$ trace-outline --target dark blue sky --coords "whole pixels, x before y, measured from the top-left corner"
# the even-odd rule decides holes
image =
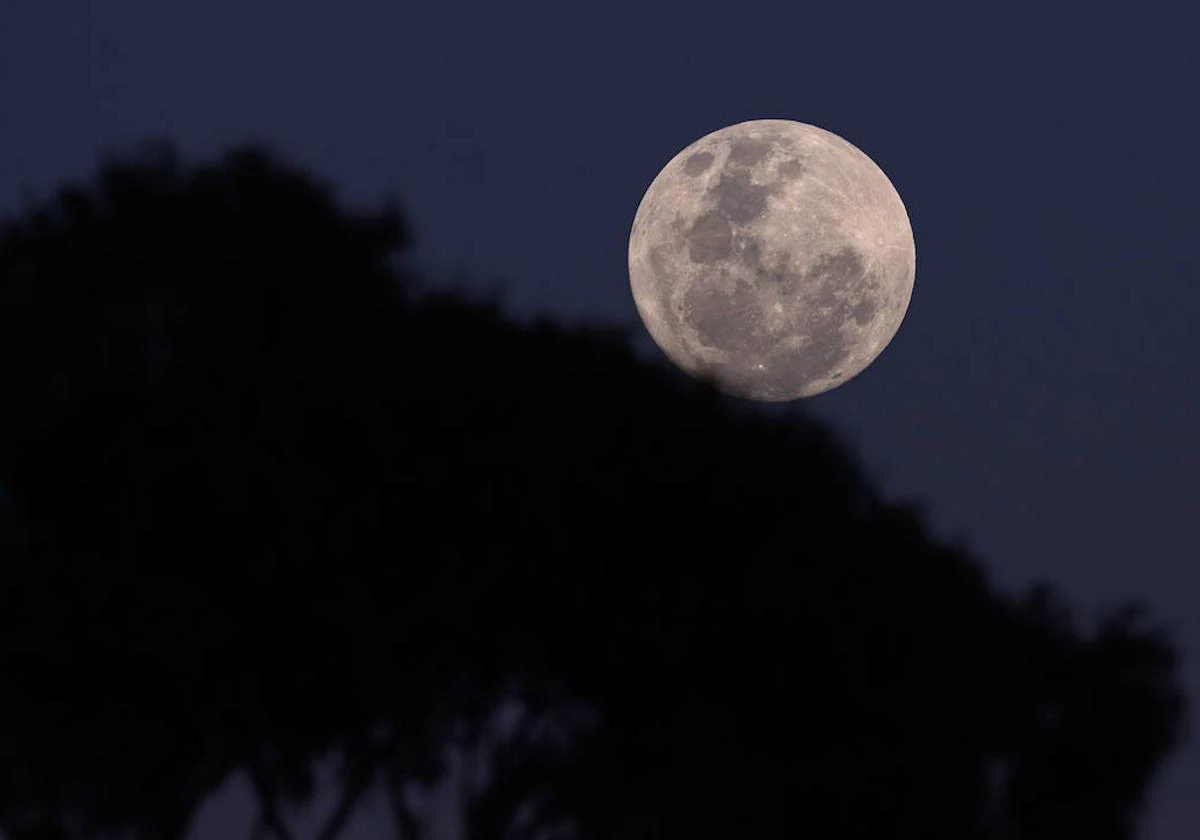
[[[388,0],[168,3],[157,0],[7,0],[0,8],[0,214],[18,212],[25,197],[42,198],[64,177],[87,177],[102,151],[123,151],[154,133],[170,136],[190,155],[210,157],[240,139],[261,139],[335,183],[353,204],[399,195],[416,225],[419,263],[435,274],[502,282],[514,311],[637,326],[624,262],[629,228],[643,191],[669,157],[703,134],[741,120],[770,117],[814,123],[847,138],[881,165],[906,203],[917,243],[917,277],[909,313],[894,342],[870,368],[848,384],[808,402],[815,413],[832,421],[888,492],[921,501],[942,533],[973,548],[1004,587],[1043,577],[1062,584],[1085,615],[1120,598],[1144,597],[1186,644],[1188,690],[1200,697],[1200,631],[1196,525],[1200,520],[1199,259],[1200,119],[1195,104],[1198,11],[1184,3],[917,3],[610,2],[606,4],[441,2],[421,6]],[[1160,778],[1146,822],[1149,840],[1191,840],[1200,821],[1200,754],[1190,749]]]

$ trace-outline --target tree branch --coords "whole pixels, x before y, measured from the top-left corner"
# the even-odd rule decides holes
[[[341,834],[355,807],[370,784],[379,765],[378,758],[369,754],[355,759],[346,780],[339,804],[317,836],[317,840],[334,840]]]
[[[279,809],[277,798],[267,777],[254,760],[248,764],[248,771],[257,794],[260,811],[259,819],[262,826],[272,832],[278,840],[294,840],[294,836],[288,828]]]
[[[395,823],[398,840],[419,840],[422,833],[420,824],[405,799],[405,781],[402,772],[393,764],[389,762],[386,767],[387,782],[385,787]]]

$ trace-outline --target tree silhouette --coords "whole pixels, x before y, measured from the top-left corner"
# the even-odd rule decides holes
[[[288,839],[287,808],[313,797],[317,759],[332,752],[341,760],[340,799],[321,836],[335,838],[368,787],[383,779],[403,840],[421,836],[406,790],[448,777],[447,745],[460,748],[465,832],[472,838],[787,837],[818,829],[846,836],[911,834],[928,838],[1132,838],[1147,784],[1179,736],[1182,703],[1170,641],[1141,614],[1127,609],[1086,635],[1049,587],[1017,600],[994,591],[973,556],[931,538],[918,511],[881,499],[830,430],[798,411],[770,419],[637,358],[620,332],[510,323],[498,308],[421,288],[401,259],[410,237],[397,208],[355,215],[338,207],[329,189],[260,148],[236,149],[214,164],[188,168],[163,144],[137,158],[107,162],[93,187],[71,186],[0,230],[0,375],[8,400],[0,418],[0,550],[0,826],[10,838],[109,836],[181,838],[202,801],[235,771],[247,774],[259,799],[261,834]]]

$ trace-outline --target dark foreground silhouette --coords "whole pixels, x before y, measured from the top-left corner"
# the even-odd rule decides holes
[[[0,232],[0,478],[6,491],[0,516],[0,827],[10,839],[112,836],[181,839],[202,801],[236,770],[253,779],[266,835],[290,837],[282,809],[313,794],[313,761],[330,750],[342,760],[341,799],[324,836],[333,838],[368,784],[386,783],[402,840],[421,837],[419,816],[401,790],[442,776],[445,744],[481,748],[486,772],[465,797],[466,832],[474,840],[555,836],[621,840],[657,838],[1131,838],[1152,772],[1178,739],[1181,707],[1173,647],[1132,608],[1085,634],[1046,587],[1018,600],[994,592],[973,556],[931,538],[917,512],[882,500],[828,430],[799,412],[768,420],[636,358],[620,334],[511,324],[493,307],[423,292],[398,260],[409,240],[396,209],[356,216],[338,208],[322,185],[255,149],[239,149],[212,166],[187,168],[164,149],[104,167],[94,185],[68,188]],[[486,724],[505,697],[527,712],[500,738]]]

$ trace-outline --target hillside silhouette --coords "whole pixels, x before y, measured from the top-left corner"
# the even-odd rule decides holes
[[[425,836],[406,789],[447,777],[446,744],[474,751],[484,769],[463,799],[465,833],[473,840],[560,836],[594,840],[913,836],[932,840],[1133,839],[1148,784],[1183,733],[1175,649],[1139,608],[1119,605],[1094,633],[1076,626],[1062,596],[1046,585],[1014,598],[992,588],[978,558],[932,537],[919,511],[882,498],[834,433],[799,410],[771,418],[637,357],[620,332],[512,322],[495,306],[432,290],[406,266],[410,229],[397,206],[360,214],[341,208],[325,184],[258,147],[236,148],[211,164],[188,165],[162,143],[104,164],[92,183],[71,185],[0,229],[0,552],[0,829],[10,838],[183,838],[203,800],[238,771],[253,781],[262,836],[288,840],[287,808],[313,797],[317,759],[339,756],[341,803],[322,836],[332,840],[369,785],[386,784],[402,840]],[[524,710],[501,736],[491,722],[506,703]]]

